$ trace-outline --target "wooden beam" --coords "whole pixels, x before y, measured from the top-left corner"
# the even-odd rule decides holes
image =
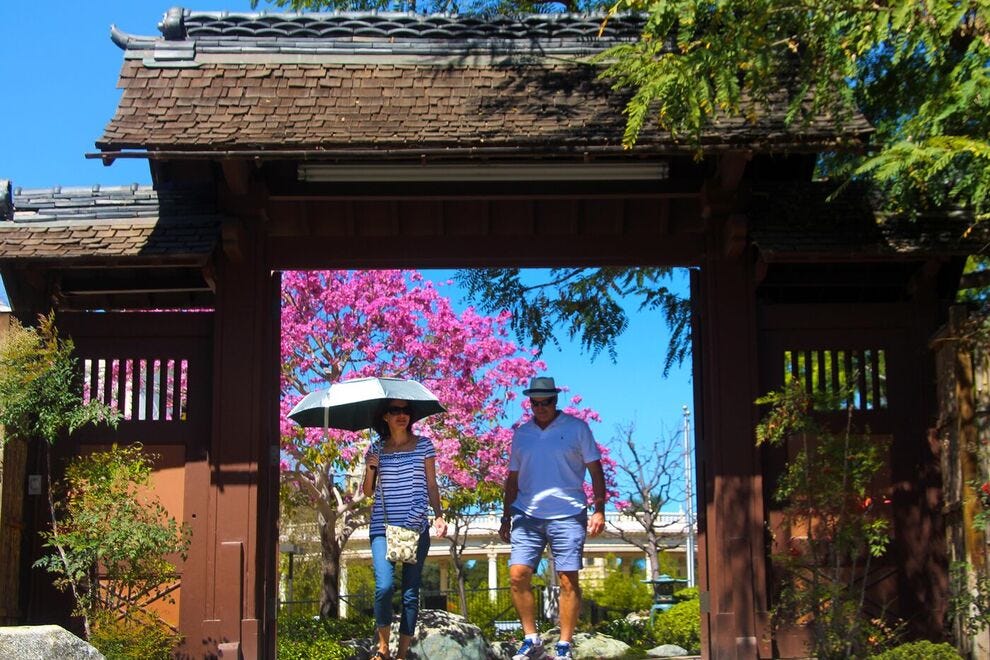
[[[699,264],[704,256],[704,236],[699,234],[662,237],[624,236],[544,236],[530,237],[490,235],[482,237],[472,236],[421,237],[417,236],[387,237],[270,237],[269,267],[275,270],[333,268],[375,268],[392,267],[443,268],[473,267],[478,265],[516,267],[579,266],[626,266],[645,265],[690,266]],[[390,246],[383,250],[383,242]]]
[[[733,151],[720,156],[716,168],[715,174],[703,183],[701,189],[701,209],[702,217],[709,218],[728,214],[738,210],[740,205],[738,195],[747,164],[752,159],[752,151]]]
[[[229,191],[236,196],[240,196],[247,195],[251,190],[251,175],[250,165],[247,160],[239,159],[227,159],[220,162],[223,175],[223,179],[226,184]]]
[[[982,270],[963,274],[960,279],[959,289],[981,288],[990,286],[990,270]]]
[[[715,180],[717,185],[721,190],[730,191],[734,191],[738,189],[742,180],[748,162],[752,159],[753,155],[752,151],[746,150],[740,151],[731,151],[721,155],[719,159],[716,171]]]

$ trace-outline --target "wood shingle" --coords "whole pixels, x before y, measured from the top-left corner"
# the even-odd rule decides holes
[[[405,15],[199,13],[172,9],[161,28],[168,38],[137,37],[115,33],[114,40],[126,50],[119,85],[124,89],[119,106],[96,146],[106,154],[129,149],[176,151],[313,151],[396,155],[457,150],[473,155],[512,155],[596,152],[621,154],[626,94],[613,92],[586,58],[612,45],[636,39],[642,28],[641,18],[621,17],[610,21],[604,34],[598,35],[603,17],[562,15],[511,19]],[[702,138],[707,147],[813,151],[844,141],[857,141],[871,130],[861,116],[840,129],[825,116],[799,126],[786,126],[782,108],[755,121],[726,117],[715,122]],[[640,153],[675,152],[687,148],[667,134],[653,129],[643,131],[637,147]]]

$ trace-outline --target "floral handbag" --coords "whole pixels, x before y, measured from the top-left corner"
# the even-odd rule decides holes
[[[386,533],[386,557],[389,561],[413,564],[417,563],[417,552],[420,535],[419,531],[397,525],[388,524],[387,510],[381,486],[381,477],[379,469],[378,482],[378,491],[382,504]]]
[[[396,525],[390,525],[386,523],[386,539],[387,545],[386,556],[389,561],[398,561],[411,564],[417,563],[417,551],[420,533],[414,530]]]

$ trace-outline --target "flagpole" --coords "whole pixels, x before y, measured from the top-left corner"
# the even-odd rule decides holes
[[[695,539],[692,464],[690,436],[690,413],[688,406],[682,406],[683,414],[683,438],[684,458],[686,510],[686,553],[687,587],[695,587]]]

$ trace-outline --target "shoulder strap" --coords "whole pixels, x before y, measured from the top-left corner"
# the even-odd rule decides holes
[[[376,487],[378,494],[382,504],[383,516],[385,525],[388,526],[387,511],[382,489],[381,485],[382,477],[382,467],[381,462],[383,451],[382,453],[383,446],[380,442],[376,444],[377,449],[376,452],[379,457],[379,463],[377,472]]]

